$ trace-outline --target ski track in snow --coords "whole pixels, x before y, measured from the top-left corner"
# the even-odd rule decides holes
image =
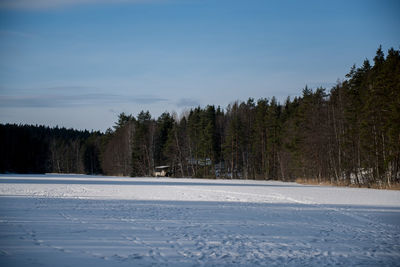
[[[400,192],[394,191],[298,185],[293,183],[229,180],[131,178],[73,175],[0,175],[0,266],[87,266],[95,263],[96,267],[109,266],[301,266],[341,265],[400,266]]]

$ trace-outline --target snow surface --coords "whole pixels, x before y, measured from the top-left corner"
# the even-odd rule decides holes
[[[300,185],[295,183],[256,181],[150,178],[128,178],[78,175],[0,175],[0,266],[88,266],[95,263],[96,267],[109,266],[257,266],[261,265],[276,266],[365,265],[374,266],[400,266],[400,191],[394,191]]]

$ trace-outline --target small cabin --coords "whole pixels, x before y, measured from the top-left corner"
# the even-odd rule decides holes
[[[155,170],[153,175],[156,177],[166,177],[170,176],[169,168],[171,167],[168,166],[159,166],[155,167]]]

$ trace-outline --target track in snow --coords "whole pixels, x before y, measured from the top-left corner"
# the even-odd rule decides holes
[[[223,265],[227,266],[244,265],[329,265],[333,264],[354,265],[400,265],[400,192],[328,187],[304,186],[291,183],[214,180],[130,178],[75,176],[4,176],[0,177],[0,266],[86,266],[93,263],[99,266],[118,266],[157,265],[166,266]]]

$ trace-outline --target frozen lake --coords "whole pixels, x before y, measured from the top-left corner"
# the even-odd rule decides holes
[[[214,266],[253,266],[266,265],[270,266],[329,265],[340,264],[345,265],[400,266],[400,191],[311,186],[290,183],[232,180],[175,179],[161,178],[131,178],[73,175],[0,175],[0,266],[87,266],[95,263],[96,267],[107,266]]]

